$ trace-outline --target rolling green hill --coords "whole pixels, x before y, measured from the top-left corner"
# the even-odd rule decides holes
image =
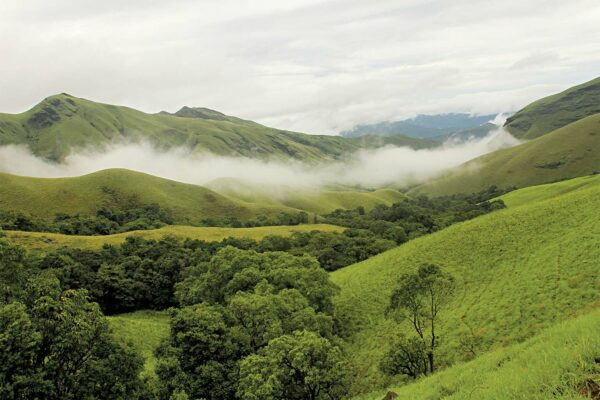
[[[558,323],[591,311],[600,307],[599,245],[600,221],[597,216],[600,212],[600,185],[593,183],[582,187],[581,181],[571,183],[577,190],[564,190],[565,183],[558,183],[559,189],[550,185],[527,189],[524,193],[515,192],[507,196],[509,207],[409,242],[395,249],[332,273],[332,280],[342,288],[336,301],[341,313],[350,316],[354,333],[350,339],[349,352],[353,369],[353,393],[365,392],[394,385],[395,380],[387,381],[378,370],[378,365],[392,338],[399,332],[397,325],[383,316],[394,284],[401,274],[414,270],[424,263],[436,263],[456,278],[458,289],[442,318],[442,352],[450,363],[462,361],[466,354],[459,342],[472,330],[477,332],[482,342],[477,354],[519,343]],[[538,195],[531,195],[533,190],[539,191]]]
[[[150,114],[126,107],[98,103],[64,94],[47,98],[30,110],[20,114],[0,114],[0,144],[27,144],[36,155],[58,161],[62,160],[72,149],[83,148],[99,150],[111,143],[146,140],[161,148],[184,146],[198,152],[208,152],[219,155],[243,156],[263,159],[272,158],[304,160],[314,162],[339,158],[362,148],[383,145],[388,143],[412,146],[419,148],[432,146],[433,142],[403,137],[387,140],[348,140],[338,136],[310,135],[269,128],[254,122],[233,117],[209,109],[185,107],[173,114],[165,112]]]
[[[508,118],[505,127],[515,137],[523,139],[532,139],[544,135],[578,120],[600,112],[600,77],[569,89],[558,94],[541,99],[529,105],[512,116]]]
[[[127,237],[132,236],[158,240],[167,235],[183,238],[189,238],[208,241],[219,241],[227,237],[248,238],[258,240],[268,235],[288,236],[295,232],[310,232],[315,230],[325,232],[340,232],[346,229],[338,226],[325,224],[305,224],[294,226],[276,226],[244,228],[201,227],[181,226],[166,226],[159,229],[137,231],[101,236],[89,236],[67,235],[43,232],[2,231],[12,242],[25,246],[29,249],[46,251],[65,246],[73,248],[92,249],[100,249],[104,243],[116,245],[124,242]]]
[[[533,186],[508,193],[499,197],[503,200],[506,206],[511,208],[526,204],[552,199],[581,190],[586,190],[600,185],[600,175],[592,175],[549,184]]]
[[[32,178],[0,173],[0,210],[13,210],[48,219],[54,217],[58,213],[94,215],[97,209],[113,200],[114,193],[124,196],[135,196],[143,204],[155,203],[171,211],[176,223],[182,225],[198,225],[206,218],[235,217],[242,221],[252,219],[259,215],[276,216],[283,212],[295,214],[301,211],[312,213],[328,213],[339,208],[353,209],[361,205],[369,209],[378,204],[389,205],[405,198],[404,194],[392,189],[383,189],[367,191],[273,188],[271,190],[229,179],[220,180],[214,183],[214,190],[201,186],[178,182],[124,169],[110,169],[79,177],[61,178]]]
[[[480,157],[468,162],[430,182],[412,189],[408,194],[421,194],[438,195],[476,192],[485,189],[491,185],[502,187],[516,186],[523,187],[593,174],[600,171],[600,113],[575,122],[548,134],[515,147],[500,150]]]
[[[276,215],[282,212],[299,212],[290,208],[267,206],[259,206],[228,198],[204,187],[172,181],[133,171],[120,169],[110,169],[79,177],[67,178],[31,178],[0,173],[0,209],[20,211],[44,218],[51,218],[57,213],[94,215],[97,209],[106,202],[110,202],[112,191],[127,196],[136,195],[142,204],[156,203],[171,211],[177,224],[199,224],[203,219],[224,216],[232,216],[241,220],[254,218],[257,214]]]
[[[325,214],[337,209],[354,209],[361,205],[368,210],[379,204],[389,205],[407,198],[404,194],[396,190],[387,188],[370,191],[346,188],[327,189],[307,188],[300,189],[289,187],[273,185],[255,185],[234,179],[220,179],[207,184],[209,188],[228,197],[251,203],[299,209],[318,214]]]

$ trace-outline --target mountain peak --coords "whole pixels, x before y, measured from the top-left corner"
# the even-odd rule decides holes
[[[193,118],[207,119],[212,120],[225,120],[229,118],[224,114],[215,110],[210,109],[201,107],[193,107],[183,106],[180,110],[173,114],[180,117]]]
[[[78,109],[78,105],[74,97],[65,93],[60,93],[62,94],[53,95],[46,98],[31,109],[29,118],[27,120],[27,124],[30,126],[38,129],[47,128],[60,121],[64,117],[69,117],[75,114]]]

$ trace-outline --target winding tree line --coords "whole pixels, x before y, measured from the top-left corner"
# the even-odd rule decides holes
[[[501,200],[487,201],[508,191],[492,187],[487,190],[476,194],[448,196],[431,199],[424,196],[395,203],[391,206],[379,205],[366,214],[364,207],[359,207],[354,210],[337,210],[320,218],[315,216],[313,222],[326,222],[350,228],[368,230],[382,239],[389,240],[398,244],[421,235],[434,232],[453,223],[469,219],[504,206]],[[58,213],[50,220],[13,210],[0,210],[0,229],[12,230],[59,233],[70,235],[105,235],[140,230],[156,229],[175,222],[171,211],[155,203],[145,204],[135,195],[126,195],[107,188],[102,188],[109,199],[92,215]],[[289,225],[305,224],[309,222],[309,216],[306,212],[300,211],[296,213],[280,213],[275,216],[258,215],[252,219],[243,222],[234,217],[206,218],[201,222],[200,226],[247,227]]]
[[[154,203],[149,204],[140,204],[127,208],[123,208],[111,206],[104,206],[97,210],[94,216],[78,214],[57,213],[52,220],[44,219],[13,210],[0,210],[0,228],[7,230],[17,230],[21,231],[59,233],[69,235],[83,235],[96,236],[127,232],[138,230],[148,230],[174,224],[174,220],[171,211]],[[273,217],[260,215],[253,219],[243,222],[235,218],[205,219],[198,226],[209,226],[249,227],[291,225],[296,225],[308,223],[308,214],[304,212],[296,213],[281,213]]]
[[[175,284],[181,280],[183,272],[188,268],[210,260],[220,249],[230,246],[244,250],[252,250],[260,253],[280,251],[296,256],[310,255],[316,258],[322,268],[331,271],[369,258],[413,238],[441,229],[447,225],[504,207],[502,201],[480,202],[481,198],[452,197],[432,200],[425,198],[404,201],[388,206],[378,206],[368,213],[360,208],[349,211],[338,210],[326,217],[328,221],[350,227],[342,233],[330,232],[297,232],[289,237],[270,235],[259,241],[248,239],[227,238],[219,242],[208,242],[200,240],[180,240],[173,237],[166,237],[158,241],[129,236],[120,246],[106,245],[97,251],[63,248],[47,254],[36,261],[37,267],[43,270],[55,270],[64,287],[74,289],[85,288],[93,300],[100,304],[103,311],[110,314],[141,309],[164,309],[178,304],[175,295]],[[497,194],[489,191],[490,196]]]

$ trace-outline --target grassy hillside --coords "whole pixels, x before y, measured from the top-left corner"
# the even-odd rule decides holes
[[[168,312],[148,311],[139,311],[135,312],[108,317],[110,326],[116,338],[126,344],[131,343],[135,349],[145,360],[144,371],[144,375],[153,375],[155,370],[156,360],[153,353],[162,339],[168,336],[169,332],[169,317]]]
[[[509,118],[505,125],[506,129],[518,138],[531,139],[544,135],[578,120],[600,112],[600,77],[583,84],[576,86],[558,94],[541,99],[529,105]]]
[[[321,189],[307,188],[299,189],[283,186],[254,185],[234,179],[220,179],[207,184],[208,187],[228,197],[249,203],[300,209],[318,214],[325,214],[337,209],[354,209],[360,205],[370,210],[378,204],[384,204],[389,205],[407,198],[404,194],[394,189],[380,189],[371,191],[361,190],[352,190],[348,188],[330,189]]]
[[[174,219],[181,224],[190,224],[199,223],[202,219],[223,216],[232,216],[243,220],[253,218],[258,214],[275,215],[281,212],[298,212],[284,207],[261,206],[253,205],[230,199],[201,186],[185,184],[132,171],[119,169],[111,169],[79,177],[67,178],[31,178],[0,173],[0,209],[21,211],[45,218],[53,217],[56,213],[81,214],[87,215],[94,214],[97,209],[106,202],[112,201],[110,190],[126,196],[136,195],[143,204],[156,203],[172,211]]]
[[[402,273],[414,270],[424,263],[435,263],[456,277],[458,289],[442,319],[442,350],[449,362],[460,361],[466,356],[459,343],[472,328],[481,338],[482,344],[478,352],[499,349],[525,340],[556,323],[588,312],[600,306],[600,282],[599,271],[600,249],[597,238],[600,233],[600,185],[589,186],[537,202],[514,202],[509,208],[452,226],[440,232],[408,242],[396,249],[332,273],[332,280],[342,288],[336,302],[341,312],[353,318],[354,333],[349,348],[354,370],[353,393],[363,392],[390,385],[378,370],[378,363],[399,328],[383,315],[394,283]],[[549,187],[541,187],[537,189],[558,192]],[[511,195],[516,199],[518,192]]]
[[[40,232],[2,231],[12,242],[25,246],[29,249],[47,251],[63,246],[86,249],[99,249],[106,243],[115,245],[123,242],[129,236],[135,236],[150,239],[158,240],[166,235],[170,235],[182,238],[189,238],[208,241],[219,241],[227,237],[248,238],[259,240],[268,235],[288,236],[295,232],[310,232],[314,230],[325,232],[340,232],[345,228],[326,224],[307,224],[294,226],[277,226],[246,228],[198,227],[182,226],[166,226],[159,229],[136,231],[118,234],[102,236],[86,236],[68,235]]]
[[[493,185],[504,187],[512,186],[523,187],[593,174],[600,170],[600,113],[567,125],[553,132],[515,147],[501,150],[479,157],[426,184],[420,186],[412,190],[411,194],[423,193],[433,195],[476,192]]]
[[[548,330],[521,344],[510,346],[482,356],[473,361],[455,366],[436,375],[402,387],[394,387],[390,389],[398,394],[398,400],[477,399],[511,400],[584,399],[592,399],[590,389],[593,384],[589,381],[600,382],[600,364],[597,359],[600,352],[600,310],[559,325]],[[358,397],[354,400],[381,400],[388,390]]]
[[[149,114],[126,107],[98,103],[64,94],[47,98],[30,110],[20,114],[0,114],[0,144],[27,144],[36,155],[60,161],[73,149],[81,147],[100,149],[107,144],[116,142],[146,140],[161,147],[187,146],[199,152],[259,158],[290,158],[312,161],[319,161],[338,158],[361,148],[362,143],[335,136],[315,136],[269,128],[254,122],[228,116],[213,110],[185,107],[174,114],[167,113]],[[431,142],[404,138],[405,144],[421,148],[430,146]],[[404,141],[400,137],[395,141]]]
[[[327,213],[339,208],[352,209],[362,205],[369,209],[378,204],[389,204],[404,199],[405,195],[393,189],[384,189],[369,191],[302,189],[256,186],[229,179],[218,180],[211,185],[214,190],[201,186],[178,182],[124,169],[110,169],[79,177],[61,178],[32,178],[0,173],[0,209],[20,211],[43,218],[52,218],[58,213],[93,215],[100,206],[114,201],[112,192],[122,196],[135,196],[142,204],[157,203],[172,212],[175,222],[182,225],[197,224],[206,218],[235,217],[241,220],[253,219],[258,215],[275,216],[281,213],[296,213],[302,210],[311,213]]]
[[[552,199],[581,190],[586,190],[595,187],[600,186],[600,175],[592,175],[549,184],[533,186],[508,193],[500,197],[505,203],[507,207],[515,207],[536,202]]]

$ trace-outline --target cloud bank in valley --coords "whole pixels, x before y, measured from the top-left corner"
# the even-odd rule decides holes
[[[176,148],[166,151],[161,151],[146,143],[115,145],[101,153],[84,151],[68,156],[62,164],[51,163],[35,156],[26,147],[13,145],[0,147],[0,171],[18,175],[41,177],[67,177],[78,176],[110,168],[125,168],[186,183],[205,185],[222,178],[234,178],[250,184],[296,186],[359,185],[366,187],[376,187],[384,185],[421,182],[434,177],[444,171],[484,154],[502,148],[516,145],[520,142],[501,128],[482,138],[469,140],[463,143],[446,143],[437,148],[417,150],[406,147],[388,147],[357,152],[351,160],[312,165],[296,161],[267,161],[237,157],[229,157],[192,153],[187,148]]]

